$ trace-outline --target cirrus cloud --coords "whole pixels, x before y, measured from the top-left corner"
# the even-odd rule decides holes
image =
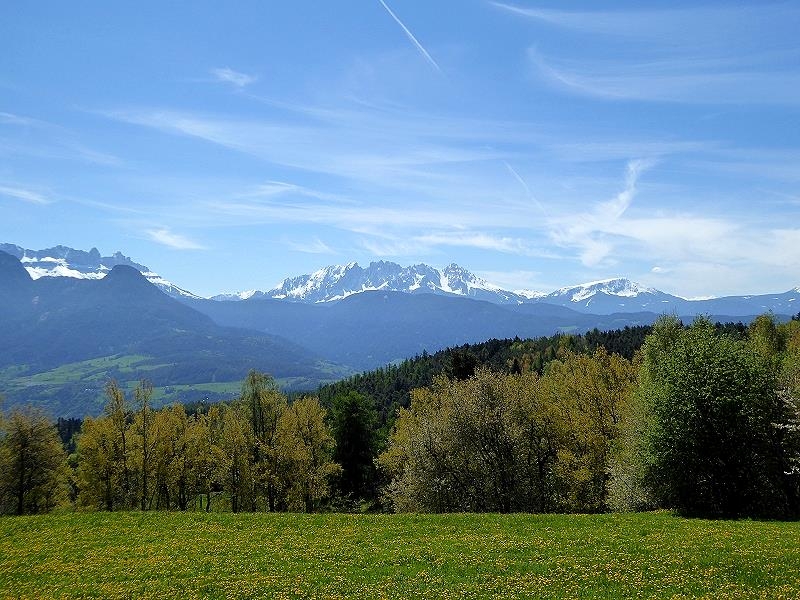
[[[149,229],[145,232],[150,240],[173,249],[184,250],[195,250],[204,249],[205,247],[198,243],[182,235],[172,232],[169,228],[157,228]]]

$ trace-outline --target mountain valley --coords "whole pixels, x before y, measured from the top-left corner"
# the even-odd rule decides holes
[[[313,390],[320,384],[427,352],[493,338],[524,338],[651,324],[661,313],[676,314],[688,322],[701,313],[721,322],[746,321],[770,310],[783,320],[796,312],[797,289],[778,294],[690,301],[621,279],[613,279],[556,290],[548,294],[519,294],[491,285],[456,264],[440,270],[424,265],[404,267],[381,260],[363,268],[354,263],[288,279],[273,290],[206,299],[186,291],[120,253],[104,258],[94,249],[87,253],[62,246],[36,252],[5,244],[0,251],[0,315],[5,325],[0,333],[0,391],[10,404],[33,401],[62,416],[97,412],[102,403],[102,387],[112,377],[131,388],[140,377],[153,380],[159,401],[215,399],[234,396],[244,375],[252,368],[272,373],[285,389]]]

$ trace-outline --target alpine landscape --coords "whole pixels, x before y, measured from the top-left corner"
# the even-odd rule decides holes
[[[362,2],[44,2],[0,4],[0,518],[0,598],[638,598],[800,598],[800,235],[800,6],[781,1],[559,2],[552,0],[366,0]]]

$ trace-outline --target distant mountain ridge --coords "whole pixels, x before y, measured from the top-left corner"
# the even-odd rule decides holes
[[[62,245],[40,250],[26,249],[16,245],[7,243],[0,243],[0,250],[17,258],[23,265],[33,279],[44,277],[69,277],[77,279],[103,279],[115,266],[122,265],[132,267],[141,273],[152,283],[168,295],[176,298],[183,297],[198,298],[198,296],[179,287],[163,278],[145,266],[135,262],[117,250],[113,255],[103,257],[96,247],[88,251],[78,250]]]
[[[0,393],[9,404],[33,403],[61,416],[95,414],[102,408],[103,386],[112,377],[128,389],[142,377],[149,379],[156,387],[159,401],[168,403],[175,399],[233,397],[250,369],[266,370],[288,385],[309,389],[340,374],[351,374],[352,370],[326,362],[319,355],[289,340],[266,332],[222,326],[186,303],[167,296],[133,266],[118,263],[103,278],[43,277],[34,280],[19,259],[0,250],[0,364]]]
[[[334,303],[359,293],[380,291],[468,298],[500,305],[547,304],[569,308],[580,313],[603,315],[647,312],[657,314],[666,313],[684,315],[709,314],[745,316],[771,311],[777,314],[790,315],[800,312],[800,287],[779,293],[690,300],[654,289],[624,278],[613,278],[560,288],[550,293],[525,290],[510,291],[488,282],[454,262],[441,270],[425,264],[406,266],[387,261],[373,261],[365,268],[354,262],[343,265],[329,265],[312,273],[286,278],[275,288],[264,291],[254,289],[240,292],[214,295],[211,299],[217,301],[241,301],[267,299],[309,304]],[[115,265],[126,265],[135,268],[164,293],[179,300],[202,299],[197,295],[166,280],[145,266],[135,262],[120,252],[104,257],[94,247],[89,252],[62,246],[41,250],[28,250],[12,244],[0,244],[0,249],[19,259],[31,277],[70,277],[82,279],[102,279]]]
[[[254,291],[219,295],[211,298],[217,300],[239,300],[253,298],[268,298],[309,303],[320,303],[341,300],[355,294],[370,291],[381,291],[401,292],[413,294],[428,293],[459,296],[488,301],[498,304],[517,304],[527,301],[524,297],[491,284],[456,264],[450,264],[441,271],[424,263],[405,267],[389,261],[376,261],[363,268],[354,262],[344,265],[333,265],[325,267],[313,273],[285,279],[279,286],[267,291]]]
[[[0,250],[0,391],[9,403],[34,402],[62,415],[94,413],[101,408],[103,383],[112,377],[130,386],[143,376],[154,382],[161,401],[233,396],[250,367],[269,372],[288,386],[308,390],[325,381],[456,345],[481,342],[493,338],[526,338],[563,333],[612,330],[653,323],[661,313],[672,312],[688,323],[700,312],[722,322],[748,321],[769,310],[787,319],[797,312],[798,289],[783,294],[727,298],[691,302],[622,280],[607,280],[564,289],[523,302],[483,301],[467,294],[495,292],[453,265],[441,271],[422,266],[407,270],[385,262],[367,280],[352,266],[289,282],[281,293],[293,293],[306,301],[256,297],[232,303],[185,296],[170,298],[140,272],[141,265],[118,264],[101,277],[31,276],[29,270],[36,261],[50,263],[32,255],[26,263]],[[410,292],[390,291],[387,274],[415,288]],[[351,292],[338,300],[315,302],[310,299],[343,291]],[[64,253],[64,267],[87,259]],[[635,310],[639,304],[654,306],[649,310]],[[323,289],[327,274],[333,287]]]
[[[236,301],[255,299],[272,299],[314,304],[339,301],[355,294],[374,291],[399,292],[412,294],[431,293],[436,295],[471,298],[502,305],[549,304],[568,308],[581,313],[603,315],[646,312],[658,314],[668,313],[677,315],[720,314],[735,316],[749,316],[771,311],[783,315],[796,314],[800,309],[800,287],[780,293],[692,300],[669,294],[624,278],[612,278],[561,288],[549,293],[525,290],[509,291],[487,282],[460,266],[453,263],[441,270],[422,264],[404,267],[392,262],[377,261],[364,268],[355,263],[327,266],[313,273],[285,279],[279,286],[267,291],[251,291],[213,296],[211,300]]]

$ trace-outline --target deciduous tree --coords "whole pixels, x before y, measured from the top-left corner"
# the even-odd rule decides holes
[[[289,509],[311,512],[318,508],[322,500],[330,494],[330,480],[341,473],[341,468],[333,459],[335,444],[334,439],[325,423],[325,411],[316,397],[305,397],[295,401],[280,417],[277,428],[277,448],[283,468],[284,481]]]
[[[48,512],[67,499],[69,471],[66,461],[66,455],[54,424],[40,411],[31,408],[13,410],[0,421],[0,512],[12,512],[19,515]]]
[[[786,517],[798,513],[796,482],[792,478],[786,437],[792,418],[779,394],[776,372],[768,359],[773,350],[770,332],[754,346],[717,333],[709,321],[700,318],[687,330],[657,329],[645,344],[640,393],[651,424],[645,430],[645,481],[659,504],[693,515],[722,516]]]

